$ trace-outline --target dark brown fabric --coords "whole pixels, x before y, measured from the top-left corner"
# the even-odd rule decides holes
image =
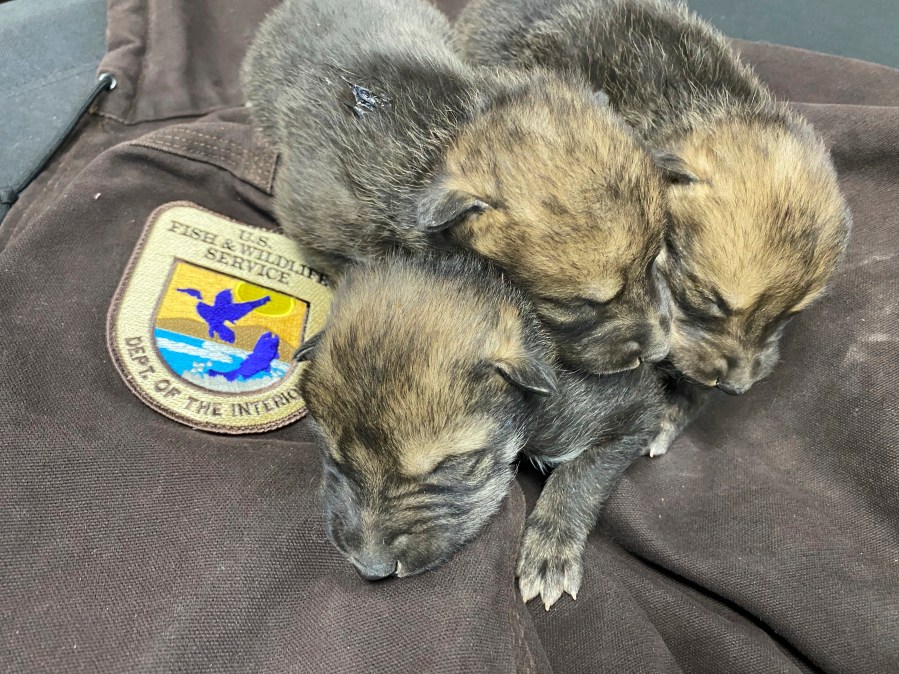
[[[105,350],[103,314],[148,216],[160,203],[185,200],[255,226],[271,227],[269,195],[253,186],[270,162],[237,162],[244,152],[225,153],[224,148],[243,142],[247,153],[260,151],[247,137],[247,124],[198,121],[163,129],[103,153],[38,217],[26,225],[3,252],[3,376],[2,409],[5,467],[0,486],[3,502],[2,607],[13,610],[3,624],[9,671],[365,671],[379,664],[400,671],[469,671],[477,665],[493,671],[535,671],[542,656],[527,615],[513,588],[514,551],[525,514],[521,494],[514,495],[489,531],[448,568],[407,582],[370,585],[361,581],[325,539],[316,497],[320,461],[303,422],[277,432],[236,439],[195,432],[151,411],[124,387]],[[451,593],[455,610],[444,604]]]
[[[410,579],[374,584],[362,582],[324,539],[316,492],[320,464],[304,423],[257,436],[223,437],[191,430],[151,411],[126,388],[106,353],[103,322],[116,285],[148,215],[161,204],[184,199],[251,225],[273,228],[269,193],[274,156],[249,131],[236,86],[237,66],[246,38],[273,1],[232,3],[191,0],[110,0],[110,53],[104,63],[121,81],[3,221],[12,234],[0,256],[0,671],[15,672],[737,672],[899,672],[899,360],[897,316],[899,205],[899,71],[785,48],[742,43],[738,46],[780,96],[794,100],[830,142],[856,222],[849,254],[829,297],[797,319],[788,331],[780,370],[744,397],[719,399],[664,458],[638,461],[615,494],[587,550],[585,581],[576,603],[565,597],[551,612],[519,603],[512,574],[524,513],[537,485],[527,473],[487,531],[443,569]]]

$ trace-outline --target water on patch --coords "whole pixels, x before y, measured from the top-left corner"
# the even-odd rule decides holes
[[[250,352],[234,347],[158,328],[154,332],[158,350],[161,356],[177,375],[194,384],[209,390],[236,393],[254,391],[266,388],[274,384],[288,372],[290,366],[282,361],[274,359],[267,371],[260,372],[244,380],[240,378],[230,381],[220,376],[210,377],[207,373],[211,370],[222,372],[234,370],[249,356]]]

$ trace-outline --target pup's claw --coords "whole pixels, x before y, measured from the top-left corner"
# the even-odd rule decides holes
[[[553,604],[555,604],[561,597],[563,593],[560,584],[553,581],[558,579],[551,579],[546,585],[542,591],[541,596],[545,610],[549,611]]]
[[[575,535],[548,537],[540,532],[546,529],[529,526],[526,528],[518,563],[519,586],[523,600],[527,602],[539,595],[547,611],[566,593],[575,599],[582,580],[582,551]]]
[[[521,577],[519,580],[519,586],[523,602],[526,603],[540,594],[540,589],[534,581],[528,578]]]
[[[659,441],[663,438],[656,438],[649,446],[648,457],[653,458],[664,455],[668,450],[669,445]]]

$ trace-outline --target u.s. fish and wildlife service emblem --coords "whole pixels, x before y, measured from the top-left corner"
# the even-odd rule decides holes
[[[301,367],[293,362],[292,353],[323,326],[332,296],[326,279],[305,264],[298,248],[283,235],[238,223],[189,203],[179,202],[160,207],[150,217],[117,291],[108,316],[107,339],[114,362],[128,385],[145,403],[162,414],[194,428],[232,434],[259,432],[280,427],[300,418],[305,410],[298,386]]]

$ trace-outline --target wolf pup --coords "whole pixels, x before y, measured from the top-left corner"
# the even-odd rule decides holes
[[[653,369],[644,367],[609,376],[580,375],[553,369],[551,348],[523,296],[483,260],[452,255],[427,255],[414,260],[391,256],[382,263],[349,268],[338,287],[325,328],[298,351],[297,360],[308,361],[300,386],[322,449],[324,465],[322,491],[327,533],[334,544],[366,580],[417,574],[442,564],[485,525],[509,490],[520,450],[540,464],[557,465],[527,523],[517,571],[525,601],[540,594],[548,608],[566,591],[575,596],[581,581],[581,552],[602,504],[624,471],[658,431],[663,399]]]
[[[829,153],[806,120],[777,102],[749,68],[740,62],[720,33],[682,6],[655,0],[474,0],[458,20],[458,43],[465,56],[476,62],[579,73],[594,89],[604,91],[613,106],[655,151],[673,182],[669,195],[671,221],[660,266],[674,297],[670,365],[674,372],[669,384],[672,404],[664,430],[651,449],[651,455],[663,454],[674,437],[696,412],[707,388],[716,387],[729,394],[741,394],[773,370],[779,356],[778,343],[787,321],[821,297],[846,247],[851,219],[840,191]]]
[[[449,23],[434,7],[417,0],[287,0],[263,22],[243,67],[243,85],[256,123],[283,155],[275,186],[275,216],[318,268],[338,281],[345,264],[381,257],[395,247],[417,252],[434,246],[469,249],[497,263],[529,294],[561,357],[574,368],[605,374],[662,359],[668,351],[669,299],[653,262],[661,249],[666,215],[662,174],[630,129],[584,84],[550,72],[512,75],[466,65],[451,51]]]

